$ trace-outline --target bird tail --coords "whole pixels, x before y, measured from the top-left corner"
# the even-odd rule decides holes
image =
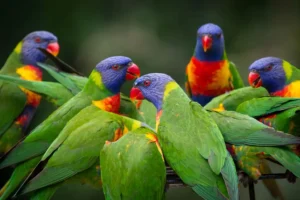
[[[37,158],[27,161],[17,166],[14,171],[9,180],[1,190],[2,195],[0,196],[0,200],[4,200],[8,199],[11,195],[17,191],[17,190],[26,179],[27,176],[30,175],[30,174],[40,159],[40,157],[37,157]]]
[[[44,188],[35,192],[31,195],[30,200],[50,200],[52,196],[53,196],[57,189],[59,184],[55,184],[55,185]]]
[[[236,171],[235,165],[233,160],[229,152],[227,152],[227,156],[223,167],[221,171],[222,176],[224,180],[228,193],[231,200],[237,200],[239,199],[238,182],[238,177]]]
[[[274,199],[277,199],[284,200],[284,197],[276,181],[277,180],[271,180],[264,179],[262,181],[264,185],[268,190],[271,194]],[[271,174],[272,172],[266,160],[262,160],[261,165],[260,163],[259,169],[262,174]]]
[[[295,176],[300,177],[300,158],[294,153],[290,150],[286,148],[280,147],[262,147],[262,151],[269,156],[270,156],[280,163],[281,164],[287,169],[292,172]]]
[[[201,184],[196,184],[198,185],[194,185],[192,188],[196,193],[204,199],[209,200],[225,200],[227,199],[220,191],[217,195],[216,193],[216,189],[214,187],[199,185]]]

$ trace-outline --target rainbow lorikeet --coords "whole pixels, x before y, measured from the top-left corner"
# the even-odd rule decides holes
[[[40,103],[41,96],[16,85],[0,81],[0,107],[1,113],[5,113],[0,116],[0,157],[5,154],[18,143],[20,139],[24,137],[27,128],[34,115],[36,110]],[[20,78],[26,80],[42,81],[42,70],[37,66],[37,62],[45,62],[47,58],[38,48],[45,49],[56,56],[59,51],[59,46],[57,42],[57,37],[51,33],[46,31],[37,31],[29,34],[20,42],[18,44],[8,58],[6,62],[0,71],[0,75],[7,75]]]
[[[300,70],[286,61],[282,59],[274,57],[266,57],[258,60],[251,64],[249,68],[250,72],[248,78],[250,85],[254,87],[259,87],[261,86],[267,89],[271,96],[292,97],[300,97]]]
[[[33,174],[37,174],[23,185],[19,190],[21,194],[37,191],[36,195],[48,193],[49,194],[53,194],[58,187],[66,183],[78,182],[80,183],[87,184],[92,187],[100,189],[101,187],[101,172],[99,166],[99,153],[106,141],[115,141],[117,140],[129,131],[134,130],[143,126],[147,127],[147,125],[133,119],[111,113],[101,110],[94,105],[92,105],[83,109],[76,115],[72,118],[58,136],[53,142],[42,157],[41,162],[35,169]],[[149,128],[148,132],[152,132]]]
[[[107,142],[103,148],[100,155],[101,177],[103,190],[106,197],[106,199],[147,199],[152,200],[154,199],[159,200],[164,199],[164,194],[166,179],[166,170],[162,153],[156,135],[147,128],[139,128],[128,133],[115,142]]]
[[[50,115],[46,120],[37,127],[19,144],[14,148],[0,164],[0,168],[18,164],[6,186],[2,188],[1,193],[3,193],[0,199],[7,199],[22,182],[26,176],[30,173],[40,160],[42,155],[47,149],[67,123],[73,117],[82,109],[90,105],[94,105],[99,108],[111,112],[119,113],[120,103],[120,89],[126,80],[131,80],[139,76],[140,72],[139,68],[134,64],[130,58],[122,56],[114,56],[103,60],[98,64],[92,72],[83,90],[76,95]]]
[[[60,83],[55,82],[43,81],[32,81],[24,80],[14,77],[4,75],[0,75],[0,80],[19,85],[27,89],[39,94],[44,97],[51,103],[57,107],[62,105],[74,96],[80,92],[88,81],[88,77],[80,76],[59,71],[51,66],[46,64],[39,63],[38,65],[50,73],[53,78]],[[136,108],[134,103],[126,96],[121,92],[121,101],[119,110],[122,114],[132,118],[137,119],[144,122],[144,118]]]
[[[218,26],[214,24],[209,23],[200,27],[197,32],[197,39],[194,54],[186,68],[186,90],[192,100],[197,102],[203,106],[209,102],[215,97],[222,94],[235,89],[240,88],[244,86],[243,82],[234,64],[227,59],[225,48],[225,43],[222,29]]]
[[[254,117],[265,124],[274,128],[279,131],[282,131],[294,135],[299,136],[299,131],[300,129],[296,122],[300,119],[298,110],[300,109],[299,105],[300,101],[296,99],[291,98],[269,97],[267,90],[262,87],[257,88],[245,87],[230,92],[217,97],[205,106],[206,109],[212,109],[220,111],[225,110],[231,110]],[[248,165],[242,164],[247,159],[261,163],[258,165],[252,167],[259,170],[259,174],[270,174],[272,172],[265,159],[261,159],[259,152],[257,158],[251,153],[249,153],[249,158],[247,158],[247,152],[252,152],[252,147],[247,146],[243,146],[239,151],[238,155],[243,155],[236,158],[237,162],[240,162],[239,167],[246,172],[252,178],[256,177],[251,172],[250,168],[251,166],[251,161]],[[264,185],[268,188],[274,198],[282,197],[282,194],[275,180],[263,180]],[[223,122],[227,122],[229,118],[225,114],[223,120],[219,117],[214,119],[223,133],[222,129],[227,130],[224,128],[239,127],[237,126],[228,126],[229,124]],[[256,128],[249,122],[242,123],[243,119],[239,121],[241,122],[236,124],[249,131],[250,129],[256,130]],[[267,141],[274,140],[277,136],[270,134],[264,134],[259,130],[256,134],[263,134],[257,137],[264,137],[268,136],[270,138],[260,139],[263,141]],[[289,145],[288,147],[294,151],[299,156],[299,145]],[[239,137],[239,131],[237,130],[236,135],[229,135],[234,137]],[[255,148],[255,151],[263,152],[263,150],[259,148]],[[225,141],[228,141],[228,137],[224,136]],[[278,141],[280,141],[280,137],[285,138],[278,135]],[[249,130],[246,126],[251,126]],[[267,131],[265,128],[260,129]],[[240,132],[246,133],[244,130]],[[264,127],[261,124],[260,127]],[[243,143],[249,146],[249,144]],[[283,144],[287,145],[288,143]]]
[[[167,163],[168,163],[179,176],[185,184],[189,185],[198,195],[205,199],[238,199],[238,181],[235,166],[233,161],[226,149],[224,140],[222,134],[213,120],[205,110],[197,102],[192,102],[176,82],[169,75],[158,73],[153,73],[142,76],[136,80],[130,94],[131,98],[141,100],[144,98],[153,103],[157,110],[157,118],[156,124],[159,143],[161,147]]]

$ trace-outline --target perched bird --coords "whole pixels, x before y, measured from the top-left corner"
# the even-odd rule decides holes
[[[255,62],[250,65],[249,70],[250,72],[248,78],[249,84],[253,87],[259,87],[261,86],[267,89],[271,96],[292,97],[300,97],[300,70],[295,67],[286,61],[282,59],[274,57],[266,57],[255,61]]]
[[[89,79],[82,91],[80,92],[50,115],[46,120],[37,127],[19,144],[14,148],[0,164],[0,169],[12,165],[19,164],[14,171],[10,179],[5,186],[1,189],[0,194],[3,193],[0,199],[7,199],[24,180],[24,179],[32,170],[40,160],[42,155],[62,130],[68,121],[84,108],[90,105],[94,105],[100,109],[112,112],[119,113],[120,103],[120,89],[126,80],[132,80],[139,76],[140,72],[139,68],[134,64],[130,58],[122,56],[114,56],[102,60],[95,68],[89,77]]]
[[[194,54],[186,68],[186,91],[193,101],[195,101],[204,106],[209,102],[215,97],[222,94],[235,89],[240,88],[244,86],[243,82],[234,64],[227,59],[225,48],[225,43],[222,29],[218,26],[214,24],[209,23],[200,27],[197,32],[197,39]]]
[[[48,199],[49,199],[56,189],[63,184],[72,182],[86,184],[94,188],[99,189],[101,188],[101,169],[99,166],[99,157],[100,151],[103,147],[106,141],[115,141],[128,132],[147,125],[133,119],[111,113],[101,110],[93,104],[83,109],[69,121],[65,127],[44,154],[39,165],[35,169],[32,174],[25,183],[19,190],[18,194],[23,194],[35,191],[38,193],[33,195],[45,194],[45,193],[49,194]],[[147,130],[151,133],[151,128]],[[160,154],[160,159],[162,159]]]
[[[107,142],[102,149],[100,156],[100,162],[102,186],[106,199],[140,199],[159,200],[164,199],[164,194],[166,179],[166,170],[162,153],[156,135],[147,128],[139,128],[128,133],[115,142]]]
[[[265,162],[267,158],[275,160],[281,164],[285,168],[292,172],[292,173],[298,177],[300,177],[300,159],[298,156],[288,149],[283,147],[267,147],[245,146],[238,146],[232,145],[227,147],[231,153],[233,157],[237,162],[239,168],[243,170],[248,175],[253,179],[256,180],[263,174],[266,167],[268,167]],[[277,195],[278,196],[281,194]]]
[[[234,163],[226,149],[224,140],[222,134],[213,120],[205,110],[197,102],[192,102],[176,82],[169,75],[158,73],[151,73],[138,78],[135,82],[130,94],[131,98],[141,100],[145,98],[156,106],[157,112],[156,122],[158,138],[166,161],[186,184],[190,186],[198,195],[205,199],[238,199],[238,180]]]
[[[237,142],[239,137],[243,138],[242,143],[236,145],[252,145],[249,143],[244,143],[245,138],[257,139],[267,143],[275,140],[280,143],[280,140],[285,140],[287,142],[281,142],[282,145],[288,145],[288,141],[292,143],[287,147],[299,156],[299,147],[298,139],[290,137],[287,133],[297,136],[299,136],[300,128],[297,122],[300,120],[300,115],[299,111],[300,99],[276,97],[270,97],[268,93],[263,87],[253,88],[245,87],[217,97],[205,106],[206,109],[220,110],[232,110],[250,116],[255,118],[261,122],[276,129],[276,130],[271,131],[256,120],[256,125],[254,125],[255,121],[247,120],[234,117],[230,120],[228,116],[229,111],[217,112],[210,111],[221,131],[224,137],[225,141],[230,143],[229,138]],[[239,168],[245,172],[252,178],[256,180],[262,174],[270,174],[272,172],[266,161],[266,158],[270,158],[274,159],[274,154],[282,151],[275,148],[270,148],[272,149],[246,146],[238,146],[238,148],[231,147],[227,145],[232,150],[230,151],[239,164]],[[284,199],[282,194],[275,180],[263,180],[264,185],[267,187],[273,197],[276,198]],[[293,182],[293,177],[289,172],[288,180]],[[246,136],[251,129],[252,131],[257,134]],[[224,131],[228,132],[233,131],[234,134],[228,134],[224,135]],[[283,151],[289,158],[291,153],[291,152]],[[242,181],[247,181],[246,177],[240,176]],[[232,119],[239,122],[233,124]],[[260,156],[265,151],[266,156]],[[297,145],[292,145],[294,140]],[[252,171],[250,170],[251,166],[254,167]],[[264,145],[255,145],[259,147]],[[245,164],[248,158],[249,162]],[[279,135],[280,131],[284,131]],[[265,133],[269,131],[269,135]],[[257,151],[257,155],[253,153]],[[261,126],[261,129],[256,129]],[[220,114],[216,116],[217,113],[221,113]],[[281,161],[276,159],[279,163]],[[237,128],[234,132],[234,130],[231,130]]]
[[[82,90],[88,81],[88,77],[80,76],[59,71],[50,65],[39,63],[38,65],[47,71],[54,79],[59,82],[41,81],[33,81],[25,80],[5,75],[0,75],[0,80],[11,83],[19,85],[29,90],[39,94],[42,96],[52,104],[57,107],[61,106]],[[123,115],[142,121],[144,121],[144,118],[136,108],[134,103],[130,100],[131,99],[122,93],[121,92],[120,99],[121,101],[119,111]]]
[[[276,129],[300,137],[300,127],[299,123],[300,117],[300,98],[292,98],[270,97],[265,97],[263,98],[259,98],[246,101],[242,103],[238,106],[236,110],[241,113],[248,115],[257,119],[263,123]],[[300,155],[299,148],[295,148],[295,153]]]
[[[1,112],[6,114],[0,116],[0,157],[7,153],[12,148],[24,137],[27,128],[34,115],[36,110],[40,103],[41,96],[16,85],[0,81],[0,108]],[[0,71],[0,75],[7,75],[17,77],[26,80],[42,81],[42,70],[38,67],[37,62],[45,62],[47,58],[39,49],[45,49],[56,56],[59,51],[59,47],[56,36],[49,32],[45,31],[36,31],[29,34],[20,42],[18,44],[8,58],[6,62]]]

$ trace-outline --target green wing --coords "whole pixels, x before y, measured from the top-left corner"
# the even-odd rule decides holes
[[[194,118],[194,125],[198,129],[195,133],[199,139],[199,152],[203,157],[207,159],[213,171],[217,174],[219,174],[224,164],[226,156],[227,157],[225,145],[222,135],[217,126],[209,115],[199,104],[194,102],[190,102],[191,111],[191,115],[188,119]],[[201,131],[200,129],[198,127],[201,127]]]
[[[266,146],[279,146],[293,144],[300,144],[300,138],[294,136],[280,131],[277,131],[271,127],[267,126],[253,118],[233,111],[220,111],[222,112],[214,111],[208,111],[218,126],[221,131],[226,142],[236,145],[243,145]]]
[[[156,126],[156,111],[157,113],[155,106],[153,104],[146,100],[143,100],[139,110],[140,113],[144,118],[145,123],[149,125],[150,127],[155,128]]]
[[[5,83],[1,81],[0,84],[0,113],[2,113],[0,116],[0,136],[4,134],[6,131],[12,124],[16,118],[20,115],[24,108],[26,103],[26,96],[20,88],[16,85]]]
[[[123,122],[123,117],[115,114],[103,111],[94,106],[90,106],[83,112],[78,113],[66,126],[60,135],[52,144],[49,149],[52,149],[45,153],[42,160],[47,159],[47,163],[41,172],[25,185],[25,187],[22,193],[26,193],[32,191],[57,183],[72,177],[79,173],[84,171],[95,165],[95,164],[99,158],[99,153],[103,146],[106,140],[112,140],[116,139],[116,135],[122,133],[125,125],[128,128],[138,128],[142,125],[139,122],[137,126],[131,127]],[[136,121],[131,120],[131,124]],[[68,134],[64,133],[68,132]]]
[[[71,91],[74,95],[80,92],[81,90],[74,81],[69,78],[65,74],[67,73],[63,73],[56,71],[56,68],[55,68],[50,65],[45,64],[41,63],[38,63],[38,65],[44,69],[55,79],[60,83]]]
[[[250,100],[254,98],[270,96],[266,89],[262,87],[256,88],[249,87],[245,87],[243,88],[237,89],[216,97],[212,99],[209,103],[204,106],[205,109],[215,109],[220,107],[221,103],[225,110],[228,110],[235,111],[238,106],[242,103],[248,100]]]
[[[159,200],[164,198],[164,191],[166,179],[166,172],[163,158],[157,146],[156,139],[152,132],[145,128],[141,128],[130,132],[117,141],[105,145],[100,155],[101,177],[103,185],[103,189],[106,199],[148,199],[150,200],[155,199]]]
[[[235,149],[235,154],[236,154],[239,165],[240,168],[252,177],[256,179],[260,176],[259,168],[260,160],[260,159],[267,158],[272,158],[279,162],[284,167],[289,170],[298,177],[300,177],[300,158],[295,154],[286,148],[280,147],[265,147],[243,146],[237,146],[233,149]]]
[[[263,97],[261,98],[257,98],[247,101],[243,103],[238,106],[237,111],[241,113],[246,114],[252,117],[258,117],[286,110],[287,109],[298,107],[300,106],[300,98],[293,98],[273,97]]]
[[[82,90],[87,82],[88,81],[88,77],[80,76],[67,73],[63,72],[59,72],[63,75],[67,78],[68,78],[72,81],[74,82],[74,83],[78,88]]]
[[[50,102],[57,106],[60,106],[66,102],[73,97],[73,94],[61,84],[53,82],[39,81],[29,81],[25,80],[15,77],[4,75],[0,75],[0,80],[1,80],[14,84],[21,86],[36,93],[38,93],[43,96]]]
[[[232,62],[230,62],[229,68],[232,75],[233,80],[232,83],[234,87],[234,89],[236,89],[244,87],[244,84],[242,79],[234,63]]]
[[[90,105],[91,100],[82,93],[80,93],[71,99],[67,103],[60,107],[54,112],[42,123],[38,126],[18,145],[8,154],[0,164],[0,169],[11,165],[19,163],[36,156],[43,154],[47,149],[63,128],[70,119],[75,115],[82,109],[89,105]]]

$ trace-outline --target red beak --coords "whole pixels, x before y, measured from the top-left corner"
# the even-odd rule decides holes
[[[202,43],[204,52],[205,52],[211,48],[213,40],[212,40],[211,36],[207,35],[204,35],[202,38]]]
[[[130,92],[130,98],[133,100],[143,100],[144,98],[144,97],[140,89],[136,87],[133,87]]]
[[[56,42],[51,42],[53,43],[49,43],[46,50],[53,55],[56,56],[58,55],[60,48],[59,44]]]
[[[262,86],[262,83],[259,73],[255,72],[251,71],[253,72],[250,72],[248,77],[248,81],[251,86],[255,88]]]
[[[133,63],[132,65],[127,68],[126,75],[126,80],[133,80],[139,77],[140,75],[140,71],[139,67],[135,64]]]

